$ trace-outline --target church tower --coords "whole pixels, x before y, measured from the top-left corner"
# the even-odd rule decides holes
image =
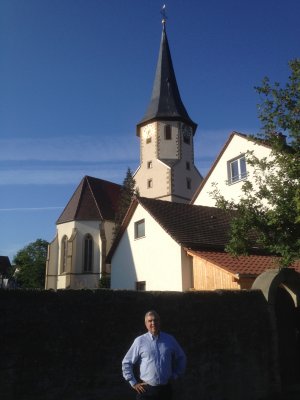
[[[166,31],[165,17],[162,22],[163,26],[157,66],[150,103],[144,117],[137,125],[137,135],[140,139],[140,165],[134,176],[137,188],[141,196],[176,202],[189,202],[203,178],[194,164],[194,147],[193,140],[197,125],[189,116],[181,99],[173,67]]]

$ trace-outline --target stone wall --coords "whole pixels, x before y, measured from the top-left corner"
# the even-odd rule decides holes
[[[176,400],[200,399],[205,400],[260,400],[270,398],[279,391],[279,382],[276,334],[274,323],[266,302],[260,291],[229,291],[176,293],[172,292],[143,292],[102,290],[92,291],[42,291],[0,290],[0,400],[59,400],[97,400],[127,400],[135,398],[134,392],[123,379],[121,373],[121,360],[135,337],[145,331],[143,320],[145,312],[150,309],[156,309],[161,315],[162,329],[174,335],[185,350],[188,360],[186,376],[174,385]]]

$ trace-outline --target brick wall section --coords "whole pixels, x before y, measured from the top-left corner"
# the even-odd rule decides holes
[[[72,400],[125,400],[134,399],[135,395],[121,376],[121,360],[135,337],[144,332],[143,318],[145,311],[154,308],[161,314],[162,328],[167,332],[174,334],[185,350],[188,358],[188,368],[183,380],[175,384],[175,399],[188,400],[198,398],[202,400],[257,400],[266,399],[279,390],[276,345],[276,334],[268,307],[260,292],[230,291],[176,293],[172,292],[143,292],[102,290],[92,291],[18,291],[0,290],[0,382],[1,400]]]

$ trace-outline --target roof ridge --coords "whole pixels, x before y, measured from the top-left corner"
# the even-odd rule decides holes
[[[85,184],[87,180],[87,176],[84,176],[83,181],[83,182],[80,193],[79,198],[77,203],[75,212],[74,217],[74,219],[76,219],[80,206],[82,200]]]
[[[75,196],[78,191],[80,190],[79,198],[80,200],[80,196],[81,197],[84,184],[84,181],[86,177],[85,175],[81,180],[79,184],[76,188],[74,192],[68,202],[64,208],[62,212],[59,216],[56,222],[56,225],[62,217],[65,212],[66,212],[68,208]],[[76,216],[78,207],[78,203],[77,201],[76,210],[73,216]],[[80,187],[81,185],[81,189]]]
[[[97,209],[102,220],[104,219],[101,211],[99,207],[95,197],[94,192],[92,189],[91,185],[88,178],[89,178],[87,175],[87,180],[88,186],[91,192],[92,196],[93,199]],[[92,178],[94,177],[89,177]]]

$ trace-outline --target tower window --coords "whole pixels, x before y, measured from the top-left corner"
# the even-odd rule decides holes
[[[191,180],[192,179],[188,178],[186,180],[187,189],[189,189],[190,191],[191,187]]]
[[[150,169],[152,168],[152,161],[148,161],[147,164],[147,168]]]
[[[186,143],[186,144],[190,145],[190,135],[189,134],[185,134],[183,137],[184,143]]]
[[[87,234],[84,239],[84,263],[83,268],[85,272],[89,272],[92,271],[93,257],[93,239],[91,235],[89,234]]]
[[[152,179],[148,179],[147,184],[147,188],[152,188],[153,186],[153,180]]]
[[[188,160],[186,163],[186,170],[190,170],[190,163]]]
[[[170,125],[166,125],[165,128],[165,140],[171,140],[172,138],[171,127]]]
[[[134,228],[134,235],[135,239],[141,238],[145,236],[145,220],[143,219],[136,222],[135,221]]]
[[[147,137],[146,140],[146,144],[152,143],[151,142],[151,137]]]

